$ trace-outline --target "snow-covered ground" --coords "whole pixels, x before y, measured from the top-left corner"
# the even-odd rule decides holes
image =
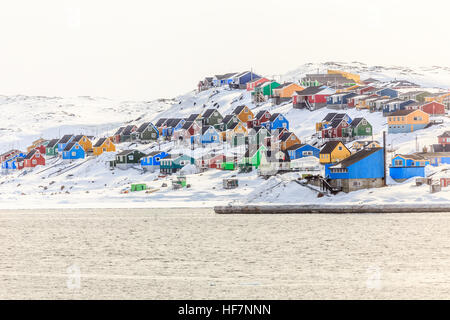
[[[260,203],[379,203],[444,202],[450,200],[450,190],[430,195],[427,186],[415,187],[413,179],[400,184],[390,180],[388,188],[371,189],[333,196],[317,198],[317,192],[296,183],[298,175],[294,173],[276,176],[267,180],[257,177],[256,172],[241,174],[235,172],[212,170],[203,173],[186,175],[191,188],[172,190],[170,181],[173,177],[161,178],[155,173],[144,173],[138,168],[110,170],[107,162],[115,154],[106,154],[99,157],[69,162],[54,158],[47,159],[47,166],[0,176],[0,208],[123,207],[206,207],[231,203],[251,204]],[[34,140],[41,137],[49,139],[59,137],[65,134],[84,134],[99,137],[110,135],[121,125],[130,123],[139,124],[145,121],[153,121],[162,117],[184,117],[194,113],[200,113],[207,108],[216,108],[224,115],[230,113],[237,105],[246,104],[255,112],[264,109],[285,114],[290,122],[290,129],[304,142],[308,142],[315,129],[315,123],[321,120],[328,113],[336,110],[322,109],[314,112],[293,109],[291,104],[276,106],[266,103],[257,106],[251,103],[250,94],[244,90],[231,90],[220,88],[198,92],[193,91],[172,99],[147,102],[129,101],[123,102],[104,98],[84,97],[65,98],[53,97],[0,96],[1,121],[0,126],[0,153],[12,148],[25,149]],[[370,67],[356,63],[346,64],[347,69],[340,63],[315,65],[309,63],[284,76],[286,81],[303,73],[312,73],[325,68],[338,69],[362,74],[363,79],[370,76],[385,80],[396,78],[405,79],[428,86],[428,90],[437,90],[450,87],[450,69],[439,67],[415,70],[397,67]],[[437,135],[450,128],[450,118],[440,117],[445,123],[412,133],[387,135],[387,149],[394,149],[398,153],[410,153],[437,142]],[[365,117],[373,126],[375,140],[382,141],[382,131],[387,130],[386,119],[379,114],[351,109],[346,111],[352,117]],[[147,152],[159,147],[173,153],[182,152],[197,156],[210,152],[213,147],[201,148],[194,151],[171,143],[160,145],[138,145],[139,150]],[[120,192],[141,181],[158,190],[152,193],[138,192],[124,194]],[[222,179],[234,175],[239,179],[239,189],[223,190]],[[126,143],[118,145],[118,150],[128,149],[130,145]],[[442,170],[443,167],[436,168],[428,167],[429,172]],[[215,146],[220,149],[225,146]]]

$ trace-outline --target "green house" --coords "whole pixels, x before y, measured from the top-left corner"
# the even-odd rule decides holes
[[[372,126],[365,118],[359,117],[358,118],[354,118],[350,125],[347,129],[351,130],[351,135],[352,137],[365,136],[371,136],[373,132]]]
[[[115,162],[117,164],[136,164],[140,163],[140,159],[146,155],[144,153],[137,150],[124,150],[116,155]]]
[[[142,191],[143,191],[147,189],[147,185],[142,183],[138,184],[131,184],[131,192]]]
[[[223,117],[218,110],[214,109],[208,109],[203,113],[202,118],[202,125],[205,126],[210,125],[214,126],[217,125],[222,122],[223,118]]]
[[[239,165],[240,167],[244,167],[251,166],[256,168],[256,169],[260,166],[262,156],[262,152],[266,151],[268,149],[263,145],[256,150],[255,151],[256,148],[250,146],[248,150],[246,152],[244,156]]]
[[[159,132],[157,128],[150,122],[145,122],[136,131],[138,139],[142,141],[153,141],[157,140],[159,136]]]
[[[169,173],[167,174],[175,173],[185,166],[189,164],[193,164],[195,163],[195,159],[189,156],[185,155],[170,155],[160,160],[160,172],[163,173]]]
[[[281,84],[275,81],[268,81],[256,87],[255,88],[253,93],[251,94],[261,94],[261,93],[265,96],[272,96],[273,94],[273,89],[275,89],[281,85]]]
[[[58,143],[59,139],[52,139],[46,146],[46,155],[49,156],[56,156],[58,153]]]

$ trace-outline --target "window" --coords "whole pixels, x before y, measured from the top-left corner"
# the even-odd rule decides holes
[[[70,154],[74,157],[76,156],[76,152],[74,151]]]
[[[370,133],[371,132],[371,128],[369,127],[366,128],[366,133]]]
[[[248,115],[248,120],[251,120],[251,115]]]
[[[78,146],[75,146],[75,149],[78,149]]]
[[[134,160],[134,154],[133,156],[132,154],[128,156],[129,161],[130,160]]]
[[[102,152],[106,152],[106,148],[101,149],[104,151]]]
[[[156,138],[156,133],[153,132],[151,135],[152,138]]]
[[[294,141],[296,138],[293,134],[291,137],[291,141],[292,139]]]
[[[353,181],[353,186],[356,187],[360,186],[363,184],[359,181]]]
[[[283,120],[283,116],[281,115],[277,118],[281,121]]]
[[[303,151],[302,154],[304,156],[309,156],[313,155],[313,152],[311,151]]]
[[[34,165],[38,164],[37,163],[37,162],[34,158],[32,161],[33,166]]]
[[[399,160],[395,160],[394,162],[394,166],[398,167],[403,166],[403,161],[398,159]]]
[[[343,149],[342,146],[339,146],[338,149],[339,150],[341,151]]]

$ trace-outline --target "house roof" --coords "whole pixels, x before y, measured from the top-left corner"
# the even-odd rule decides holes
[[[432,147],[434,152],[450,152],[450,144],[444,144],[446,145],[438,144],[433,144]]]
[[[85,136],[83,135],[76,135],[72,140],[72,142],[77,142],[81,141],[81,139]]]
[[[345,145],[340,141],[330,141],[328,142],[327,142],[320,152],[320,154],[328,154],[332,152],[339,144],[342,144],[345,148]]]
[[[162,118],[158,119],[158,120],[155,125],[157,127],[161,127],[167,120],[167,118]]]
[[[186,117],[186,121],[194,121],[198,118],[200,114],[196,113],[197,114],[191,114],[187,119]]]
[[[150,153],[145,156],[147,157],[152,157],[162,153],[162,151],[154,151],[150,152]]]
[[[151,122],[145,122],[139,126],[137,130],[138,133],[140,133],[144,132],[147,127],[149,126]]]
[[[226,129],[234,129],[237,125],[238,127],[239,122],[234,122],[230,124],[230,126]]]
[[[361,121],[365,120],[365,118],[361,117],[356,117],[358,118],[354,118],[350,125],[353,127],[354,127],[358,126]]]
[[[215,75],[215,76],[218,80],[227,79],[225,78],[230,78],[238,73],[236,72],[231,72],[233,73],[228,73],[220,75]]]
[[[187,121],[183,124],[182,129],[187,130],[193,125],[194,121]]]
[[[235,118],[235,115],[233,114],[231,115],[227,115],[223,118],[222,123],[226,123],[230,121],[234,116]]]
[[[242,105],[238,106],[234,109],[232,113],[235,115],[237,115],[241,113],[242,111],[246,106],[245,105]]]
[[[398,157],[396,156],[401,156],[399,157],[415,160],[426,160],[426,159],[417,153],[412,153],[414,154],[406,154],[408,155],[401,154],[397,154],[392,158]]]
[[[98,147],[102,146],[104,142],[105,142],[107,138],[102,138],[98,139],[96,143],[95,143],[93,147]]]
[[[66,143],[74,136],[72,135],[64,135],[59,141],[58,143]]]
[[[305,146],[307,144],[297,144],[293,145],[287,148],[286,150],[292,151],[290,150],[296,150]]]
[[[269,112],[266,110],[262,110],[260,111],[256,114],[255,118],[259,120],[259,119],[263,117],[266,112]]]
[[[418,110],[398,110],[394,112],[389,115],[390,116],[404,116],[416,111]]]
[[[336,164],[331,166],[330,168],[346,168],[376,152],[382,149],[383,148],[372,148],[368,149],[362,149],[362,150],[351,155],[345,159]]]
[[[294,83],[292,82],[287,82],[282,84],[276,88],[273,89],[275,90],[279,90],[291,85],[292,84]]]
[[[202,134],[204,134],[213,126],[203,126],[202,129]]]
[[[114,135],[120,135],[123,131],[125,128],[126,127],[120,127],[116,132]]]
[[[128,155],[128,154],[136,152],[138,150],[132,150],[128,149],[130,150],[124,150],[117,154],[117,156],[119,156]]]
[[[324,117],[322,121],[327,121],[327,122],[332,120],[337,114],[338,113],[336,113],[332,112],[334,113],[329,113]]]
[[[446,131],[444,132],[440,135],[437,137],[450,137],[450,131]]]
[[[325,89],[321,87],[308,87],[303,90],[299,91],[295,91],[295,93],[299,96],[309,96],[317,94]]]
[[[285,132],[285,134],[284,132],[280,138],[281,141],[286,141],[288,138],[289,140],[289,137],[295,133],[292,132]]]
[[[178,118],[172,118],[168,119],[165,123],[166,126],[169,127],[175,127],[184,119]]]
[[[30,159],[35,155],[38,150],[34,149],[28,153],[25,158],[26,159]]]
[[[126,126],[121,134],[124,135],[129,135],[131,134],[133,129],[136,126],[132,125],[127,125],[129,126]]]
[[[269,120],[271,122],[277,119],[277,117],[281,114],[279,113],[276,113],[272,114]]]
[[[77,142],[71,142],[69,143],[68,143],[65,147],[63,151],[70,151],[72,148]]]
[[[52,148],[56,146],[59,140],[60,139],[53,139],[47,144],[47,148]]]
[[[218,113],[217,109],[208,109],[203,113],[202,117],[205,118],[209,118],[213,113],[217,111]]]
[[[250,131],[250,133],[252,129],[253,131],[254,129],[255,133],[257,133],[261,130],[263,129],[267,130],[268,129],[264,126],[254,126]]]

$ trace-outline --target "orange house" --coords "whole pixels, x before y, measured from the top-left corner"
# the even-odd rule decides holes
[[[294,92],[297,91],[301,91],[305,88],[295,83],[289,82],[285,83],[274,89],[273,90],[273,95],[282,98],[291,98]]]
[[[236,107],[234,111],[233,110],[233,114],[237,116],[238,119],[242,122],[246,124],[247,122],[252,120],[254,119],[254,115],[252,111],[246,106],[245,105],[241,105],[241,106]]]
[[[110,138],[100,138],[95,144],[93,147],[93,154],[97,156],[100,155],[105,152],[112,152],[116,151],[116,148],[114,144],[111,140]]]
[[[83,135],[76,135],[72,141],[72,142],[76,143],[75,142],[82,146],[82,147],[86,153],[87,152],[92,151],[92,144],[91,140],[87,137]]]
[[[292,132],[285,132],[280,138],[280,147],[282,151],[284,151],[290,147],[296,144],[301,144],[301,142],[299,138]]]

